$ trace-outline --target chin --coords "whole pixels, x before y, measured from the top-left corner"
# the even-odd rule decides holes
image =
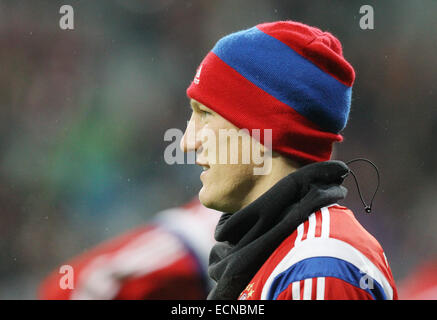
[[[217,210],[219,210],[215,208],[216,205],[212,198],[208,193],[204,185],[199,192],[199,200],[203,206],[207,207],[208,208]]]
[[[226,195],[220,195],[216,192],[206,189],[204,185],[199,192],[199,200],[203,206],[215,210],[222,212],[231,213],[238,211],[238,210],[232,201],[227,201]]]

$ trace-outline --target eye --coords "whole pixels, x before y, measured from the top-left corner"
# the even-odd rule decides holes
[[[199,109],[200,114],[202,118],[204,118],[212,114],[208,111],[201,109]]]

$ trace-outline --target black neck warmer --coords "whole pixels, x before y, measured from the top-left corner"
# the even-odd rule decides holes
[[[307,165],[292,173],[281,180],[259,198],[247,206],[233,214],[225,213],[221,216],[215,232],[215,238],[218,242],[211,251],[208,271],[211,278],[215,280],[217,284],[208,296],[208,299],[218,299],[233,300],[237,298],[263,264],[278,246],[303,222],[314,212],[323,207],[336,202],[346,196],[347,190],[340,185],[349,172],[348,168],[342,161],[327,161]]]

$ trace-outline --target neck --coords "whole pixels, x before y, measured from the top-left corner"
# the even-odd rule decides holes
[[[255,184],[242,202],[241,209],[253,202],[270,189],[278,182],[286,176],[297,170],[299,167],[296,163],[288,158],[278,155],[274,155],[272,159],[272,167],[271,172],[267,175],[260,175]]]

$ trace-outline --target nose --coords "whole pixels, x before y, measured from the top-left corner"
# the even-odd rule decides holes
[[[197,138],[196,124],[195,126],[194,114],[189,121],[187,125],[187,127],[182,138],[180,142],[180,149],[184,152],[197,151],[201,145],[201,141]]]

